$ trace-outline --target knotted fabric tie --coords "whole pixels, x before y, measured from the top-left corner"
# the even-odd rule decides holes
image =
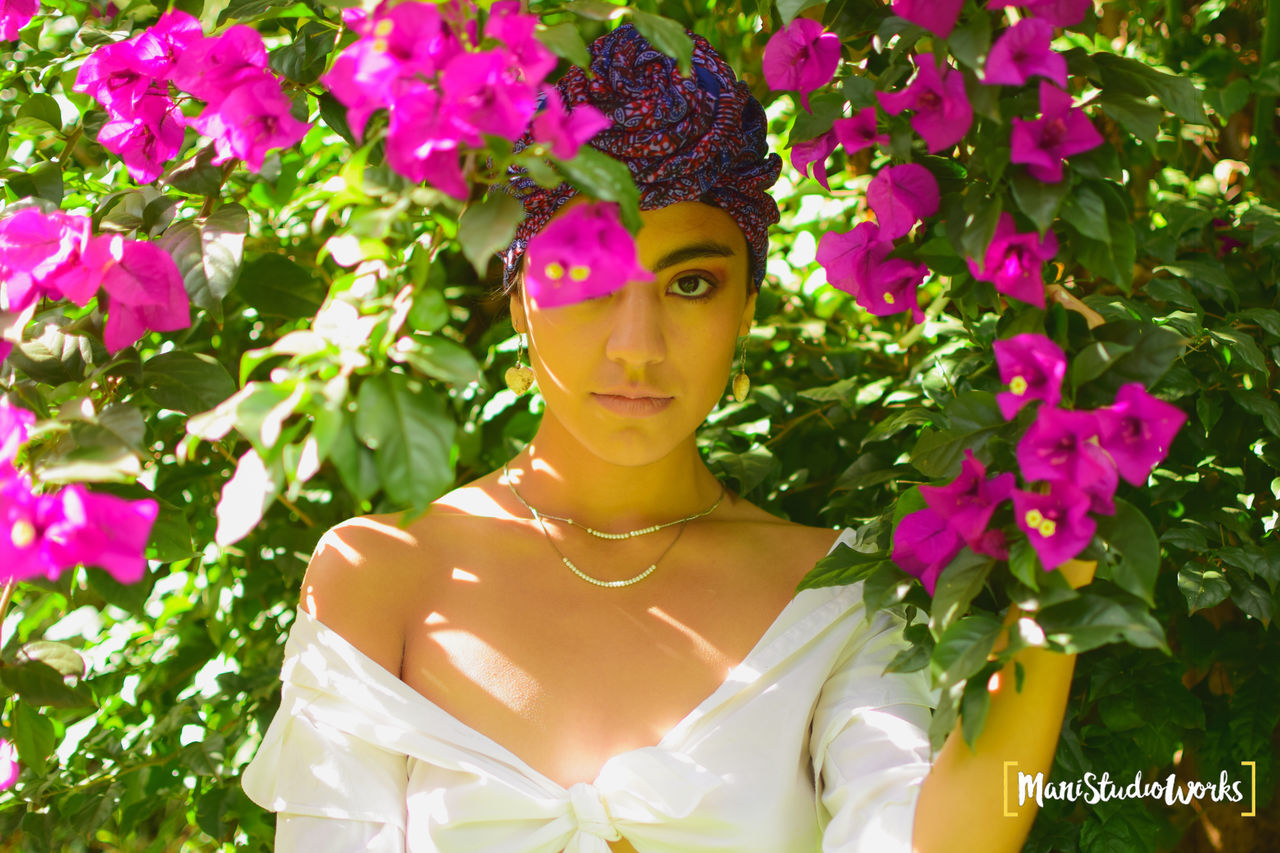
[[[595,836],[606,841],[615,841],[623,837],[613,824],[606,805],[600,793],[593,785],[586,783],[576,783],[569,788],[569,796],[579,832]]]

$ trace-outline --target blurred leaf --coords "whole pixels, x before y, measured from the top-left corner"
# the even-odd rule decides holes
[[[82,684],[69,686],[62,675],[52,667],[38,660],[24,662],[0,667],[0,682],[33,706],[80,707],[93,705],[92,693]]]
[[[493,191],[482,203],[468,207],[461,216],[458,229],[458,239],[464,254],[471,263],[478,276],[483,277],[496,251],[505,248],[514,236],[518,225],[524,217],[525,211],[521,203],[507,192]]]
[[[692,60],[693,42],[686,33],[684,26],[674,20],[633,8],[631,12],[631,19],[637,31],[655,48],[677,61],[677,70],[680,75],[687,77],[692,75]]]
[[[215,358],[206,354],[177,350],[153,356],[144,363],[142,381],[150,397],[159,406],[190,415],[209,410],[236,392],[236,384],[227,371]]]
[[[1001,622],[994,615],[979,612],[970,614],[951,624],[938,640],[932,656],[931,664],[935,685],[945,688],[958,684],[983,667],[1001,629]]]
[[[1160,563],[1160,548],[1155,532],[1146,516],[1129,502],[1115,497],[1116,513],[1110,516],[1097,516],[1097,533],[1120,557],[1118,563],[1112,567],[1111,578],[1118,585],[1154,606],[1154,590]]]
[[[358,436],[373,452],[381,482],[391,499],[401,506],[424,507],[446,492],[453,482],[451,451],[454,440],[455,422],[447,414],[439,396],[422,382],[399,373],[385,373],[367,378],[361,385],[356,402],[355,429]]]

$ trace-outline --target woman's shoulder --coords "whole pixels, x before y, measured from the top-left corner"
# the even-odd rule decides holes
[[[735,536],[746,549],[763,557],[764,562],[779,566],[798,566],[805,573],[832,550],[843,531],[832,528],[802,524],[775,515],[743,498],[738,498],[734,503],[733,521],[738,531]]]

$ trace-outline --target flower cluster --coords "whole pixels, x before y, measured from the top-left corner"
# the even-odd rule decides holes
[[[918,302],[918,289],[928,273],[925,265],[898,258],[889,258],[894,240],[909,233],[916,223],[936,212],[939,204],[939,189],[935,179],[928,169],[917,164],[904,164],[883,169],[868,186],[868,202],[879,223],[862,222],[849,232],[827,231],[819,240],[816,257],[825,270],[830,284],[853,295],[858,305],[879,317],[910,310],[914,322],[920,322],[924,316]]]
[[[16,39],[20,30],[26,27],[30,22],[39,8],[39,0],[0,0],[0,41],[11,41]],[[3,765],[0,763],[0,774],[3,774]]]
[[[122,583],[136,582],[145,575],[146,565],[143,553],[158,512],[158,503],[153,499],[130,500],[110,495],[92,493],[77,483],[68,484],[53,494],[37,494],[29,477],[11,464],[18,447],[26,441],[36,416],[0,398],[0,532],[0,583],[40,576],[55,580],[64,570],[83,563],[100,566]]]
[[[39,298],[67,299],[78,305],[87,305],[101,287],[107,298],[108,314],[103,334],[105,346],[112,354],[138,341],[147,330],[172,331],[190,326],[190,305],[180,272],[171,255],[154,243],[128,239],[119,234],[92,235],[89,217],[57,211],[48,215],[35,208],[27,208],[0,220],[0,311],[18,315],[33,311]],[[0,341],[0,361],[8,355],[12,344]]]
[[[97,135],[100,144],[123,159],[132,178],[142,184],[156,180],[166,163],[180,152],[186,126],[213,140],[217,155],[212,162],[219,165],[233,158],[244,160],[252,170],[260,170],[267,149],[291,146],[303,138],[311,125],[292,117],[290,99],[283,93],[279,79],[269,69],[265,45],[255,29],[238,24],[217,37],[204,37],[198,19],[175,8],[163,14],[156,24],[128,39],[99,47],[82,64],[73,90],[91,95],[102,104],[110,116]],[[196,117],[185,116],[170,93],[170,86],[207,104]]]
[[[464,147],[483,147],[485,134],[515,141],[532,124],[534,140],[548,144],[556,157],[572,158],[581,145],[612,122],[587,104],[567,113],[554,87],[540,85],[555,66],[555,56],[534,37],[538,16],[521,13],[519,0],[500,0],[491,6],[483,31],[484,39],[499,46],[483,50],[472,20],[462,36],[434,4],[409,0],[393,6],[383,3],[371,14],[348,10],[343,19],[361,37],[346,48],[321,80],[348,110],[348,121],[354,132],[362,137],[371,114],[380,109],[388,110],[387,161],[394,170],[417,182],[425,181],[451,196],[464,200],[469,193],[461,156]]]
[[[1004,532],[987,526],[999,503],[1011,498],[1015,523],[1025,534],[1047,571],[1078,555],[1091,541],[1097,524],[1088,513],[1114,514],[1114,493],[1121,477],[1132,485],[1144,485],[1152,469],[1168,454],[1171,441],[1187,417],[1178,407],[1154,398],[1138,382],[1122,385],[1111,405],[1091,410],[1061,409],[1061,384],[1066,372],[1066,355],[1053,341],[1037,333],[1026,333],[995,342],[994,348],[1001,379],[1009,388],[996,396],[1004,418],[1013,419],[1025,404],[1039,401],[1036,419],[1017,444],[1016,455],[1022,478],[1038,485],[1035,490],[1014,488],[1014,475],[1006,472],[988,480],[984,466],[967,450],[960,475],[946,487],[920,486],[927,508],[905,516],[895,532],[892,558],[903,570],[920,578],[931,595],[939,574],[963,547],[1002,559],[1007,557]]]

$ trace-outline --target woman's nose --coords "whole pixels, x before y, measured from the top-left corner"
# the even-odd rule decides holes
[[[606,355],[609,359],[630,364],[640,365],[661,362],[666,356],[666,344],[663,326],[663,313],[662,296],[652,283],[631,282],[618,292],[613,302],[612,324],[606,346]]]

